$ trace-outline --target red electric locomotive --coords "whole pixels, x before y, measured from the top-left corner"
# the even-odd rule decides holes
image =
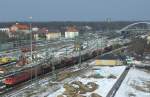
[[[14,75],[11,76],[6,78],[3,82],[4,83],[7,85],[14,85],[26,80],[28,80],[30,78],[30,74],[27,72],[24,72]]]

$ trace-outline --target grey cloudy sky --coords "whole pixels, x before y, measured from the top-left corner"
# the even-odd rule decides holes
[[[150,0],[0,0],[0,21],[28,21],[27,16],[32,16],[33,17],[33,21],[102,21],[106,19],[106,18],[110,18],[113,20],[150,20]]]

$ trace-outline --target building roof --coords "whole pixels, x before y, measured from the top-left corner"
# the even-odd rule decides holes
[[[44,28],[39,29],[38,33],[45,33],[43,34],[48,33],[48,29],[44,27]]]
[[[49,28],[48,33],[59,33],[60,31],[56,29],[50,29]]]
[[[78,32],[78,30],[74,27],[68,27],[66,31],[67,32]]]
[[[52,29],[42,28],[40,29],[39,29],[38,33],[41,34],[39,33],[43,34],[54,33],[60,33],[60,31],[56,29]]]
[[[25,24],[15,24],[16,27],[20,30],[28,30],[29,28],[29,26]]]

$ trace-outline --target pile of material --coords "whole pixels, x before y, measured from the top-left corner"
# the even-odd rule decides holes
[[[106,78],[100,74],[93,74],[87,77],[90,78],[98,78],[96,79],[101,78]]]
[[[116,79],[117,77],[115,75],[111,74],[106,78],[110,79],[113,78],[111,79]]]
[[[96,83],[92,82],[88,82],[87,84],[83,84],[83,83],[79,81],[75,81],[69,84],[64,84],[65,91],[64,92],[62,95],[58,95],[57,97],[87,97],[82,95],[88,93],[86,92],[91,92],[95,91],[98,87],[98,86]],[[98,95],[99,94],[93,93],[92,92],[91,97],[102,97]]]
[[[92,93],[91,96],[92,97],[103,97],[101,96],[96,93]]]
[[[82,70],[78,70],[76,71],[68,71],[62,72],[57,75],[57,79],[55,80],[59,81],[62,81],[66,79],[67,78],[75,76],[79,76]]]

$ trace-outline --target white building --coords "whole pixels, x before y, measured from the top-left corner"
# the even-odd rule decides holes
[[[61,37],[61,32],[59,31],[48,31],[50,32],[46,33],[46,39],[49,40],[57,39]]]
[[[0,32],[10,32],[10,29],[8,28],[0,28]]]
[[[10,33],[10,29],[8,28],[0,28],[0,32],[3,32],[7,34],[9,38],[10,37],[13,35]]]
[[[32,30],[34,32],[38,32],[39,30],[39,28],[37,27],[33,27]]]
[[[74,38],[79,35],[79,31],[73,27],[68,27],[66,31],[65,32],[65,38]]]
[[[150,36],[147,36],[147,44],[150,44]]]
[[[39,39],[39,34],[38,33],[34,33],[33,36],[35,40],[39,40],[40,38]]]
[[[52,29],[48,30],[47,28],[43,28],[39,29],[38,33],[34,36],[38,39],[39,38],[43,38],[47,40],[53,40],[57,39],[61,37],[61,32],[58,30],[54,30],[56,29],[52,30]]]

